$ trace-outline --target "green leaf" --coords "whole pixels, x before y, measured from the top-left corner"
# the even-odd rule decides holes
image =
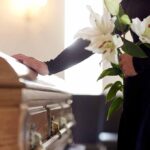
[[[116,95],[118,91],[122,91],[123,86],[121,82],[122,81],[116,81],[111,87],[108,92],[106,96],[106,98],[107,102],[112,101],[112,100]]]
[[[115,16],[116,15],[119,13],[119,9],[120,3],[119,5],[118,0],[104,0],[104,2],[106,6],[106,7],[111,14]]]
[[[121,24],[126,25],[130,25],[131,23],[131,21],[128,15],[126,14],[125,14],[121,16],[120,19]]]
[[[109,68],[105,70],[100,74],[100,75],[97,80],[99,80],[107,76],[114,76],[119,75],[123,72],[119,71],[121,70],[117,68]]]
[[[118,72],[120,70],[119,76],[122,78],[124,78],[124,75],[121,69],[119,64],[110,63],[112,64],[110,65],[114,68],[118,69]]]
[[[119,64],[111,63],[111,66],[114,68],[120,69],[120,68]]]
[[[107,116],[107,120],[109,120],[109,119],[112,115],[112,114],[118,110],[122,105],[123,101],[123,98],[121,97],[114,97],[112,102],[108,110]]]
[[[124,45],[122,46],[122,50],[126,53],[134,57],[144,58],[148,57],[147,56],[143,50],[138,46],[132,42],[129,41],[125,39],[123,39]]]
[[[106,85],[104,89],[104,91],[109,88],[113,85],[113,83],[109,83],[111,84]]]

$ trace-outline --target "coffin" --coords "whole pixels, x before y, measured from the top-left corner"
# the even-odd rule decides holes
[[[37,76],[35,72],[19,62],[13,58],[1,52],[0,53],[0,150],[61,150],[72,140],[71,129],[74,124],[74,118],[72,112],[71,106],[72,102],[72,97],[63,80],[55,76]]]

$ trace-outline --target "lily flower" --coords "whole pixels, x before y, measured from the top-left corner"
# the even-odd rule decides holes
[[[150,45],[150,16],[147,17],[142,21],[138,18],[133,19],[132,22],[131,27],[132,31],[136,33],[139,37],[140,41],[144,43],[149,43]]]
[[[111,18],[111,17],[108,11],[105,10],[103,15],[101,16],[93,11],[91,7],[88,7],[91,13],[90,15],[90,19],[91,27],[88,27],[81,30],[77,33],[75,37],[84,39],[85,40],[89,40],[90,42],[89,46],[87,47],[86,48],[86,49],[95,53],[99,53],[103,54],[104,58],[109,61],[115,63],[116,63],[117,59],[116,60],[117,52],[117,48],[121,47],[123,43],[120,37],[117,36],[112,34],[114,30],[115,27],[114,22]]]

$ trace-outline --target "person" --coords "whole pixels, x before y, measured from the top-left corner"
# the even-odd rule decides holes
[[[146,47],[142,44],[141,47],[147,55],[149,57],[144,59],[140,58],[132,57],[126,54],[121,56],[120,59],[120,64],[124,73],[126,77],[124,81],[124,98],[123,111],[120,122],[120,126],[118,134],[118,150],[150,150],[150,146],[149,142],[150,136],[150,123],[150,100],[149,96],[150,86],[150,49]],[[123,0],[122,3],[123,7],[127,13],[131,18],[135,18],[138,17],[141,21],[145,18],[150,15],[150,5],[148,5],[148,0]],[[137,36],[133,33],[131,33],[133,38],[134,42],[137,42],[139,40]]]
[[[141,44],[141,47],[148,56],[147,58],[139,58],[133,57],[127,54],[122,54],[120,57],[120,65],[125,76],[124,83],[124,97],[123,110],[120,121],[120,125],[118,133],[118,150],[150,150],[150,146],[149,142],[150,136],[150,100],[149,96],[150,86],[150,49]],[[54,59],[46,62],[42,62],[34,58],[30,57],[20,54],[14,55],[14,57],[39,73],[43,75],[50,74],[50,75],[64,70],[78,63],[92,55],[93,53],[84,49],[89,45],[90,42],[86,40],[78,39],[72,45],[68,47],[62,52]],[[137,17],[141,19],[141,20],[146,17],[150,15],[150,6],[148,0],[123,0],[122,5],[127,14],[133,18]],[[132,34],[134,42],[138,42],[138,37],[133,33]]]

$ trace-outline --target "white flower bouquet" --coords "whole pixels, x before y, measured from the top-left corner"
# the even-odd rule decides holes
[[[78,32],[75,37],[77,38],[81,38],[85,40],[89,40],[90,42],[89,46],[86,49],[95,53],[99,53],[103,55],[103,60],[100,61],[106,60],[110,62],[111,67],[107,69],[100,73],[100,75],[97,80],[99,80],[107,76],[118,76],[122,79],[120,80],[109,84],[103,89],[106,90],[107,88],[108,92],[106,94],[106,98],[107,102],[110,102],[111,104],[108,111],[108,118],[110,117],[112,113],[118,109],[122,104],[123,100],[123,88],[124,86],[122,81],[123,81],[124,76],[119,65],[118,60],[118,56],[123,53],[126,53],[134,57],[145,58],[147,57],[143,50],[140,47],[141,43],[150,48],[150,16],[146,17],[142,22],[139,18],[130,19],[130,16],[127,15],[123,9],[121,5],[121,1],[117,0],[104,0],[104,12],[102,16],[92,10],[92,8],[88,6],[88,8],[90,12],[90,22],[91,26],[83,29]],[[125,38],[126,33],[131,30],[139,37],[139,41],[136,43],[130,41]],[[119,91],[122,93],[121,97],[117,95]]]

